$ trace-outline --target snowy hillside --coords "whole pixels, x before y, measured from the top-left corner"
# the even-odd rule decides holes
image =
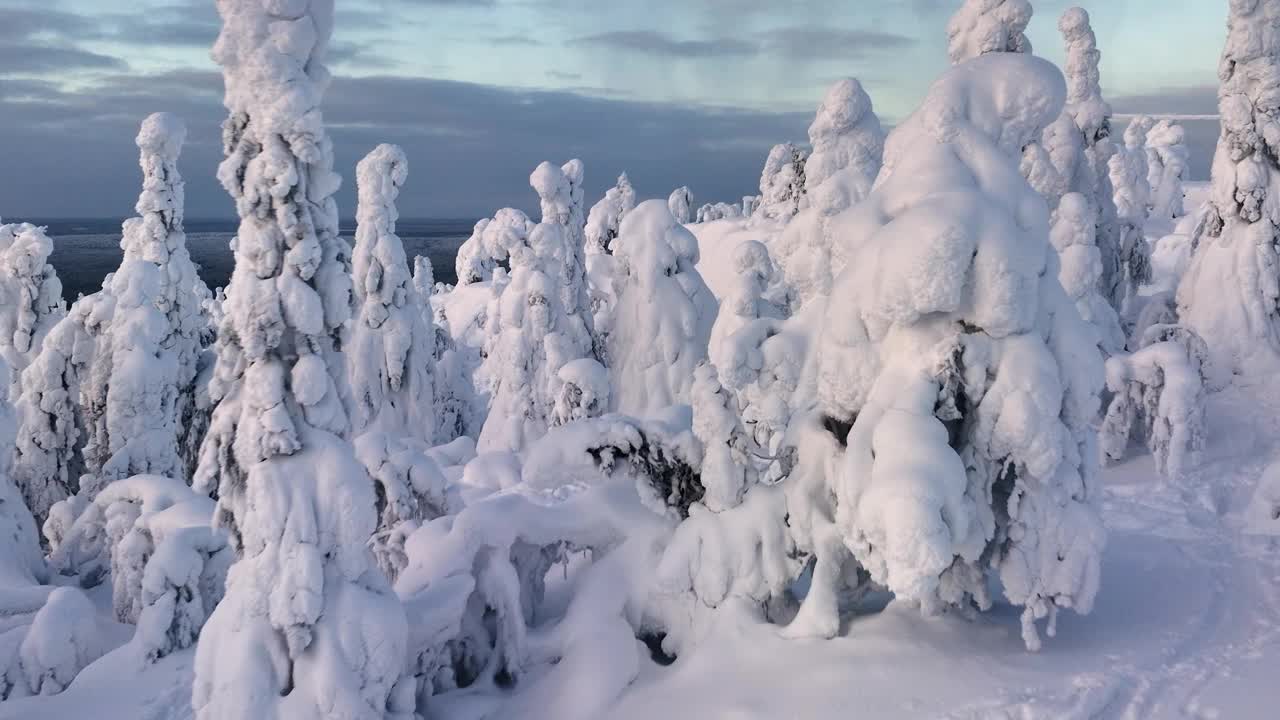
[[[355,245],[338,233],[340,172],[322,114],[331,79],[325,60],[342,19],[331,0],[218,0],[221,32],[212,52],[226,86],[220,181],[241,217],[230,284],[210,291],[187,252],[184,182],[177,169],[187,126],[168,112],[148,116],[135,140],[144,183],[122,237],[123,262],[98,291],[65,307],[43,227],[0,224],[0,719],[555,720],[729,718],[1274,718],[1280,695],[1280,196],[1273,100],[1280,85],[1280,0],[1233,2],[1221,75],[1222,132],[1211,183],[1188,183],[1185,135],[1177,123],[1138,115],[1121,131],[1102,92],[1098,42],[1087,11],[1070,7],[1058,19],[1063,67],[1031,53],[1029,0],[964,0],[947,27],[948,66],[907,116],[886,134],[869,93],[856,78],[836,79],[818,103],[806,145],[785,141],[763,151],[758,195],[697,206],[689,187],[646,200],[625,173],[593,203],[583,160],[538,163],[527,177],[531,214],[508,206],[479,221],[456,257],[457,286],[439,283],[429,258],[408,256],[396,228],[413,161],[399,145],[379,144],[355,166]]]

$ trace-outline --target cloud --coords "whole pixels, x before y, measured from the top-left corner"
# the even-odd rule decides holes
[[[579,37],[569,41],[570,45],[608,49],[626,50],[665,57],[690,58],[728,57],[753,55],[759,52],[759,46],[751,42],[730,38],[704,39],[679,39],[662,32],[646,30],[607,32]]]
[[[413,161],[413,174],[401,200],[404,216],[478,217],[508,205],[534,210],[537,198],[527,186],[528,173],[541,161],[580,157],[586,162],[589,197],[597,197],[626,169],[642,196],[665,197],[673,187],[689,184],[701,200],[733,200],[753,191],[767,149],[777,141],[803,139],[809,115],[619,100],[561,91],[532,91],[441,80],[387,76],[358,78],[336,76],[325,102],[325,118],[335,142],[339,172],[349,179],[338,197],[344,218],[354,214],[353,168],[359,157],[382,141],[401,144]],[[150,112],[164,110],[180,114],[190,127],[183,162],[189,217],[228,217],[235,211],[213,176],[220,158],[221,78],[216,72],[186,71],[147,76],[118,75],[69,94],[50,83],[28,82],[0,93],[0,115],[13,130],[0,134],[0,153],[10,171],[0,175],[0,215],[12,219],[49,217],[126,215],[136,199],[138,174],[133,138],[139,121]]]
[[[0,44],[0,77],[19,74],[46,74],[78,70],[126,70],[129,66],[120,59],[72,47],[15,43]]]

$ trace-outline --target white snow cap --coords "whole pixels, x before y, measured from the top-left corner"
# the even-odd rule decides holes
[[[1034,11],[1029,0],[967,0],[955,13],[948,24],[947,31],[949,42],[948,52],[953,65],[981,55],[996,52],[1030,53],[1032,49],[1025,32]]]
[[[859,200],[868,193],[880,169],[885,135],[873,110],[871,99],[857,79],[846,78],[838,81],[829,88],[808,131],[813,150],[804,166],[806,191],[813,205],[827,212],[842,209]]]

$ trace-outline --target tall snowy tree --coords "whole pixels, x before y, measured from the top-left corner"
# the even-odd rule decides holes
[[[1127,339],[1115,310],[1100,294],[1099,282],[1102,272],[1101,255],[1096,245],[1094,217],[1089,200],[1079,193],[1068,193],[1062,199],[1052,217],[1050,240],[1059,257],[1059,279],[1069,298],[1073,300],[1083,320],[1093,326],[1097,336],[1097,344],[1106,357],[1123,352]]]
[[[97,296],[96,322],[102,329],[97,340],[91,373],[81,390],[88,399],[84,453],[87,477],[82,479],[80,490],[88,501],[107,483],[137,474],[163,475],[187,481],[194,470],[196,451],[208,426],[207,411],[196,404],[196,384],[201,354],[210,339],[210,323],[203,304],[210,296],[190,257],[183,228],[184,186],[177,164],[187,130],[180,119],[164,112],[146,117],[137,136],[144,185],[135,208],[139,215],[124,222],[121,244],[124,259]]]
[[[195,479],[198,491],[218,490],[216,521],[227,529],[239,558],[228,574],[225,597],[209,619],[197,647],[192,703],[197,718],[260,717],[384,718],[405,665],[406,623],[403,609],[376,568],[367,543],[376,526],[373,485],[350,480],[364,474],[348,438],[350,427],[342,395],[341,330],[351,317],[350,249],[339,235],[332,145],[324,130],[320,102],[331,78],[323,63],[333,26],[333,1],[220,0],[218,7],[224,25],[212,53],[226,81],[225,159],[218,172],[241,217],[211,393],[218,402]]]
[[[881,167],[884,145],[884,134],[869,97],[858,80],[847,78],[835,83],[827,92],[808,131],[813,150],[804,165],[806,196],[809,204],[784,231],[776,243],[774,259],[782,270],[798,304],[802,306],[814,298],[829,294],[832,280],[843,267],[843,258],[831,228],[831,217],[859,201],[869,193]]]
[[[640,203],[623,222],[614,250],[617,261],[615,284],[618,294],[615,326],[609,340],[608,357],[613,360],[614,408],[620,412],[641,417],[674,404],[687,404],[695,368],[706,359],[711,329],[717,313],[717,302],[696,269],[699,251],[696,238],[673,218],[668,207],[659,199]]]
[[[398,215],[396,200],[408,174],[408,160],[399,146],[379,145],[357,165],[358,209],[353,265],[356,316],[350,345],[346,349],[355,414],[353,421],[357,456],[376,484],[379,521],[373,545],[381,568],[392,577],[404,566],[396,559],[403,553],[395,545],[404,534],[405,522],[416,528],[416,522],[437,517],[444,511],[443,477],[425,452],[434,442],[436,429],[434,331],[418,299],[402,244],[395,231]]]
[[[1186,145],[1185,131],[1183,127],[1166,119],[1156,123],[1147,134],[1147,145],[1154,155],[1155,163],[1148,163],[1157,170],[1154,178],[1159,182],[1151,184],[1151,217],[1166,220],[1176,219],[1185,215],[1183,182],[1188,171],[1189,151]]]
[[[1029,0],[964,0],[964,4],[953,15],[947,27],[949,56],[954,65],[980,55],[997,52],[1031,53],[1031,44],[1024,33],[1032,17],[1033,10]]]
[[[1140,287],[1150,281],[1150,249],[1145,238],[1145,228],[1149,213],[1150,189],[1147,178],[1147,166],[1145,142],[1147,130],[1150,126],[1149,119],[1139,115],[1131,121],[1124,134],[1124,147],[1110,158],[1108,167],[1119,224],[1119,264],[1123,274],[1122,284],[1126,291],[1118,306],[1122,321],[1128,326],[1134,300]]]
[[[1194,255],[1176,293],[1180,322],[1205,340],[1217,372],[1251,371],[1257,359],[1269,367],[1280,358],[1280,205],[1280,141],[1276,137],[1274,99],[1280,91],[1280,36],[1271,29],[1280,12],[1280,0],[1232,1],[1228,18],[1228,36],[1219,68],[1221,131],[1212,167],[1212,183],[1207,213],[1192,238]]]
[[[7,399],[16,400],[20,387],[22,372],[39,351],[44,337],[66,312],[62,297],[62,286],[52,266],[47,261],[54,245],[42,227],[25,224],[0,224],[0,356],[10,367],[9,387],[1,388]]]
[[[625,173],[619,177],[617,186],[607,190],[605,196],[591,208],[586,221],[586,253],[591,254],[608,254],[612,252],[611,243],[618,233],[619,226],[626,213],[635,207],[635,194]]]

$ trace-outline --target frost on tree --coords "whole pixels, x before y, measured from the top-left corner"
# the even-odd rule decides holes
[[[947,29],[948,39],[948,52],[952,63],[957,64],[984,54],[1000,52],[1031,53],[1031,43],[1024,34],[1034,12],[1029,0],[964,0],[963,4],[950,19]]]
[[[524,212],[511,208],[505,208],[496,212],[493,218],[482,219],[476,223],[472,234],[459,249],[455,262],[455,267],[459,286],[491,281],[495,267],[502,266],[506,259],[504,248],[514,244],[509,235],[527,236],[536,224],[531,221]]]
[[[699,252],[696,237],[674,219],[664,201],[652,200],[639,204],[625,219],[615,244],[617,303],[616,324],[609,338],[608,357],[613,359],[614,386],[613,408],[620,413],[642,417],[675,404],[687,404],[694,369],[706,359],[711,329],[717,313],[717,302],[696,268]]]
[[[1280,352],[1280,277],[1276,270],[1280,265],[1280,195],[1279,141],[1274,99],[1280,90],[1280,37],[1271,28],[1280,11],[1279,0],[1242,0],[1231,3],[1228,21],[1228,37],[1219,68],[1219,107],[1222,127],[1212,167],[1212,181],[1207,212],[1192,238],[1192,260],[1176,291],[1180,322],[1201,337],[1209,347],[1215,368],[1224,373],[1249,371],[1257,360],[1270,365]]]
[[[10,471],[10,452],[0,453],[0,584],[16,594],[21,592],[21,588],[37,585],[47,579],[48,570],[39,542],[39,531],[32,514],[12,478]],[[17,429],[16,417],[7,399],[0,398],[0,447],[12,447]],[[7,382],[8,369],[3,359],[0,359],[0,383]]]
[[[1151,198],[1151,217],[1163,220],[1176,219],[1185,215],[1183,182],[1188,171],[1189,151],[1186,145],[1185,131],[1182,126],[1167,120],[1161,120],[1152,127],[1147,136],[1147,145],[1155,153],[1156,162],[1152,164],[1157,170],[1158,183],[1152,183]]]
[[[416,306],[432,338],[432,352],[435,364],[434,389],[436,424],[434,435],[437,444],[449,443],[461,436],[478,433],[472,410],[474,392],[466,363],[450,331],[444,303],[433,303],[432,298],[435,292],[434,274],[430,259],[424,256],[416,256],[414,262],[413,282]]]
[[[443,476],[425,451],[434,444],[436,427],[434,332],[423,312],[400,238],[396,234],[397,198],[408,174],[408,161],[400,147],[383,144],[376,148],[357,165],[358,207],[353,266],[356,312],[351,341],[345,352],[354,409],[353,426],[357,456],[375,483],[379,522],[373,545],[380,566],[392,579],[400,567],[393,539],[403,535],[404,525],[443,514]]]
[[[694,198],[691,190],[685,185],[673,191],[668,199],[668,207],[676,221],[682,224],[688,224],[694,220],[693,214]]]
[[[1150,188],[1147,178],[1146,133],[1150,126],[1150,118],[1139,116],[1132,119],[1124,134],[1124,147],[1109,159],[1109,172],[1119,225],[1119,262],[1125,294],[1118,305],[1123,321],[1129,314],[1139,288],[1151,281],[1150,252],[1144,231],[1149,214]]]
[[[0,224],[0,356],[10,367],[9,386],[0,389],[10,401],[15,400],[20,390],[21,373],[39,351],[45,336],[65,313],[61,284],[52,266],[47,261],[54,245],[43,228],[25,224]]]
[[[494,298],[486,322],[486,359],[477,374],[491,392],[490,412],[477,441],[482,451],[520,450],[547,432],[561,384],[557,374],[563,364],[580,358],[593,357],[593,346],[587,323],[589,304],[577,304],[585,295],[584,276],[577,273],[569,228],[573,215],[572,183],[562,169],[544,162],[532,174],[530,182],[542,200],[543,221],[527,236],[513,232],[503,234],[501,252],[511,266],[510,280],[494,278]]]
[[[184,185],[177,166],[186,132],[180,118],[159,112],[143,121],[137,139],[144,184],[136,205],[137,216],[124,222],[122,239],[123,261],[98,293],[95,324],[99,328],[91,372],[83,384],[87,434],[83,451],[87,476],[81,479],[80,491],[90,500],[105,484],[137,474],[156,474],[179,478],[191,478],[198,448],[208,424],[207,409],[197,406],[196,384],[201,354],[210,338],[209,320],[203,306],[210,293],[200,278],[187,250],[184,229]]]
[[[827,92],[809,129],[809,137],[813,150],[804,165],[804,186],[808,205],[784,231],[776,244],[775,259],[795,294],[799,305],[829,293],[832,280],[843,268],[843,258],[832,234],[830,218],[859,201],[869,193],[881,166],[884,146],[884,134],[869,97],[858,80],[847,78],[836,82]]]
[[[1106,357],[1122,352],[1125,347],[1126,337],[1114,308],[1098,293],[1103,268],[1101,255],[1095,243],[1095,219],[1088,199],[1078,193],[1068,193],[1062,199],[1052,217],[1050,240],[1059,257],[1059,278],[1067,296],[1073,300],[1083,320],[1093,326],[1098,345]]]
[[[351,481],[365,474],[347,438],[350,428],[340,388],[342,329],[351,317],[350,249],[339,235],[332,145],[325,133],[319,104],[330,79],[323,63],[333,25],[333,1],[222,0],[218,7],[224,25],[212,53],[226,81],[225,158],[218,177],[234,200],[241,219],[235,246],[235,267],[228,289],[211,394],[218,402],[195,476],[197,492],[217,491],[216,521],[228,534],[239,559],[228,571],[226,594],[209,619],[197,645],[192,704],[197,718],[260,717],[384,718],[404,665],[406,621],[366,545],[376,526],[373,483]]]
[[[1087,614],[1096,595],[1104,533],[1095,506],[1094,421],[1103,371],[1093,334],[1058,281],[1058,257],[1051,247],[1045,204],[1019,173],[1020,150],[1060,113],[1067,88],[1053,65],[1028,55],[990,54],[960,64],[934,84],[923,105],[894,131],[877,189],[845,218],[850,260],[833,290],[819,342],[817,397],[827,435],[826,452],[801,451],[790,508],[798,549],[818,554],[813,588],[800,613],[818,635],[834,632],[833,599],[850,578],[845,552],[879,584],[933,612],[949,605],[991,607],[986,575],[995,572],[1009,601],[1023,607],[1023,637],[1030,649],[1040,646],[1036,621],[1067,607]],[[801,489],[825,484],[835,493],[814,512]]]
[[[1170,478],[1177,478],[1196,462],[1205,444],[1205,393],[1208,350],[1203,340],[1192,331],[1177,325],[1154,325],[1147,329],[1141,339],[1141,347],[1133,353],[1109,358],[1106,363],[1107,385],[1113,396],[1102,426],[1100,436],[1102,448],[1111,460],[1124,458],[1131,441],[1144,442],[1154,457],[1158,472]]]
[[[547,162],[540,164],[530,176],[530,184],[540,197],[541,225],[549,226],[541,243],[562,246],[548,251],[560,253],[558,273],[551,278],[557,284],[567,321],[561,330],[568,342],[580,347],[585,343],[587,352],[594,353],[595,339],[586,277],[583,163],[575,158],[559,168]]]
[[[789,220],[803,207],[806,189],[806,155],[804,151],[790,143],[783,143],[773,147],[766,159],[760,181],[761,202],[758,211],[765,217],[778,220]],[[721,211],[717,217],[707,217],[699,222],[733,216]],[[706,215],[712,215],[716,206],[709,206],[714,209]]]

